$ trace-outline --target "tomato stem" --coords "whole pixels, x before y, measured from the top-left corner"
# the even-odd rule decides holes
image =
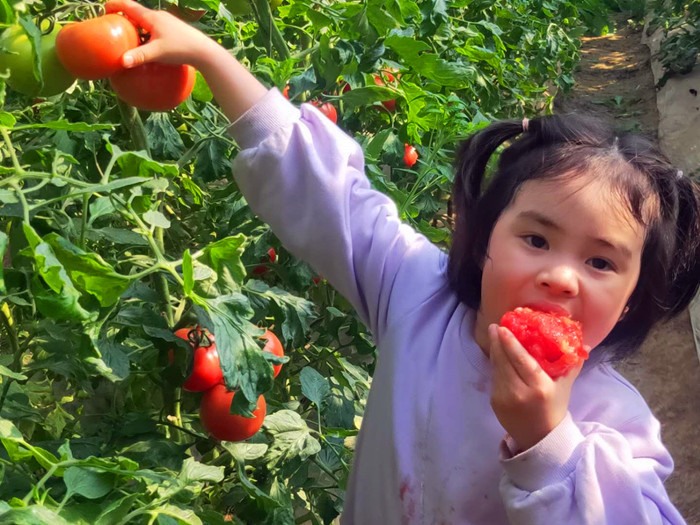
[[[10,368],[13,372],[21,373],[21,358],[23,353],[23,349],[19,344],[17,333],[13,325],[13,323],[9,314],[9,310],[6,306],[7,303],[3,303],[3,308],[0,308],[0,322],[8,335],[13,354],[13,361]],[[3,387],[2,394],[0,394],[0,411],[2,408],[12,380],[9,376],[3,379]]]

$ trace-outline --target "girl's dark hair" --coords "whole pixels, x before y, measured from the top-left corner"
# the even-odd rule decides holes
[[[687,307],[700,286],[700,188],[677,170],[651,141],[641,136],[615,133],[612,127],[596,119],[570,114],[531,119],[526,132],[521,121],[502,121],[491,124],[462,143],[457,154],[453,198],[456,215],[456,224],[449,256],[448,273],[450,285],[464,303],[477,311],[481,301],[482,268],[492,230],[501,213],[512,203],[520,186],[529,180],[573,179],[592,173],[610,183],[610,187],[626,204],[630,213],[646,230],[639,280],[628,302],[629,311],[600,345],[607,350],[609,360],[618,360],[636,351],[657,322],[671,318]],[[502,153],[496,170],[485,189],[486,168],[493,153],[505,142],[516,138]]]

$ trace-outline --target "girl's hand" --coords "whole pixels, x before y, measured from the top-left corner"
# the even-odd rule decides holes
[[[145,44],[127,52],[122,56],[123,67],[130,68],[154,61],[173,64],[189,64],[198,69],[199,61],[218,46],[214,41],[198,30],[165,11],[149,9],[131,0],[109,0],[105,6],[107,13],[122,12],[138,26],[150,34],[150,40]]]
[[[582,363],[565,375],[553,381],[507,328],[492,323],[489,327],[490,357],[493,373],[491,405],[500,423],[517,444],[520,451],[527,450],[545,437],[563,420],[567,412],[572,386],[582,367]]]

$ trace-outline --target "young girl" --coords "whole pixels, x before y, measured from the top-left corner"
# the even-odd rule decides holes
[[[630,525],[684,523],[662,486],[674,465],[659,436],[659,424],[638,392],[601,358],[611,351],[621,355],[637,348],[653,324],[684,309],[700,284],[698,190],[642,138],[618,137],[594,122],[571,116],[495,123],[471,137],[459,150],[454,197],[457,207],[457,228],[449,257],[400,220],[390,198],[372,189],[364,173],[364,157],[360,146],[309,104],[294,108],[277,89],[267,90],[223,48],[201,33],[165,12],[151,11],[129,0],[108,2],[107,11],[122,11],[152,35],[149,43],[125,54],[122,61],[128,68],[150,61],[191,64],[201,71],[231,124],[230,132],[242,149],[233,164],[235,176],[252,209],[261,216],[293,254],[309,262],[352,303],[375,337],[379,358],[359,438],[341,524],[596,524]],[[583,324],[586,346],[595,350],[588,363],[554,382],[498,321],[504,312],[525,304],[544,311],[565,312]],[[485,167],[492,153],[506,141],[515,141],[504,153],[492,182],[483,189]]]

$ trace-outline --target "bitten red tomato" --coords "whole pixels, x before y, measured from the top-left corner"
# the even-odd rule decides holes
[[[279,340],[275,334],[268,329],[261,337],[267,341],[262,351],[268,352],[280,357],[284,357],[284,350]],[[280,371],[283,365],[278,363],[277,365],[273,365],[274,377],[276,378]]]
[[[520,307],[503,315],[499,324],[509,329],[522,345],[538,362],[543,369],[547,373],[554,379],[565,374],[583,360],[587,359],[589,354],[583,347],[583,341],[582,328],[580,323],[564,315],[536,311],[525,307]]]
[[[64,26],[58,34],[56,40],[56,50],[60,61],[65,68],[76,77],[87,80],[94,80],[108,77],[122,70],[121,57],[127,51],[139,46],[139,37],[136,27],[124,16],[117,14],[108,14],[103,16]]]
[[[223,441],[242,441],[251,437],[259,431],[266,414],[266,405],[265,398],[260,394],[257,403],[256,408],[253,412],[254,418],[248,418],[230,414],[230,406],[236,392],[227,391],[225,385],[219,384],[205,392],[202,398],[200,408],[200,420],[205,429],[214,437]]]
[[[335,107],[331,103],[325,102],[327,103],[322,103],[319,101],[315,101],[311,103],[320,109],[321,113],[322,113],[334,123],[337,123],[337,111]]]
[[[123,70],[110,78],[112,88],[118,97],[129,104],[139,109],[149,111],[168,111],[175,108],[189,96],[194,86],[196,75],[194,68],[187,65],[178,65],[158,63],[148,63],[137,67]]]
[[[194,350],[193,368],[190,376],[183,385],[184,390],[195,392],[200,392],[205,391],[218,384],[223,383],[224,379],[215,343],[213,334],[206,333],[196,329],[186,328],[176,330],[175,335],[190,342]]]
[[[414,146],[410,145],[406,143],[405,146],[404,162],[407,167],[410,168],[416,163],[418,158],[418,154]]]

